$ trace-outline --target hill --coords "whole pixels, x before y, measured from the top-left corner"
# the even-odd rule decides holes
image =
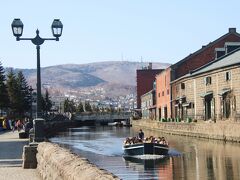
[[[43,86],[46,87],[55,93],[61,93],[65,94],[70,91],[79,94],[78,92],[84,92],[98,90],[102,92],[106,96],[110,97],[130,94],[135,92],[136,80],[136,69],[140,69],[143,67],[147,67],[148,63],[133,62],[125,61],[109,61],[105,62],[101,62],[85,64],[69,64],[59,65],[41,68],[42,82]],[[36,83],[36,69],[21,69],[30,84],[34,86]],[[153,69],[166,68],[170,64],[164,63],[153,63]]]

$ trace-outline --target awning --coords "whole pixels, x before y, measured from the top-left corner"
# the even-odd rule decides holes
[[[222,89],[220,93],[218,95],[222,96],[227,93],[231,91],[231,89],[229,88],[225,88],[227,89]]]
[[[184,107],[189,107],[190,103],[189,103],[186,102],[181,105]]]
[[[155,109],[156,107],[156,105],[152,105],[154,106],[149,107],[149,109]]]
[[[209,92],[207,92],[200,95],[200,97],[204,98],[208,96],[213,94],[213,92],[211,91]]]
[[[186,98],[186,96],[184,94],[183,96],[177,97],[176,100],[180,100],[181,99]]]

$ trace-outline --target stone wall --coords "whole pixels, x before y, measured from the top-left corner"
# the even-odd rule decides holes
[[[159,122],[150,120],[135,120],[137,121],[132,121],[132,125],[135,127],[139,127],[148,129],[160,131],[166,133],[178,135],[182,135],[196,137],[213,139],[220,140],[236,142],[240,142],[240,130],[239,132],[240,127],[240,123],[238,123],[230,121],[224,121],[216,123],[200,122],[202,123],[173,123],[175,122],[163,123]]]
[[[63,148],[55,144],[44,142],[39,144],[37,150],[38,150],[37,157],[38,166],[37,167],[39,173],[44,180],[46,179],[57,180],[78,180],[83,179],[92,180],[96,179],[107,180],[119,179],[119,178],[108,172],[106,170],[100,169],[94,165],[89,162],[88,160],[70,152],[70,151]]]

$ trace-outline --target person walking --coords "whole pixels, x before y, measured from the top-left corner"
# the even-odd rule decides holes
[[[12,123],[12,132],[14,132],[16,128],[16,123],[14,119],[13,119],[11,123]]]
[[[5,131],[7,128],[7,123],[5,117],[2,123],[2,126]]]
[[[19,119],[16,124],[18,132],[21,130],[21,120]]]

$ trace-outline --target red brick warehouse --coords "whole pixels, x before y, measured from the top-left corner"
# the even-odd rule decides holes
[[[141,107],[141,96],[146,93],[153,89],[153,84],[155,80],[155,76],[164,70],[162,69],[152,69],[152,68],[150,65],[148,69],[138,69],[137,72],[137,108],[140,109]]]

